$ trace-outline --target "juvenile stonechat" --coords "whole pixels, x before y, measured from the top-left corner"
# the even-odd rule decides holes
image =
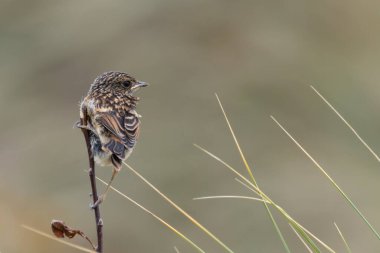
[[[112,165],[113,169],[113,173],[105,191],[98,200],[92,207],[99,205],[105,198],[111,184],[115,176],[120,170],[122,166],[122,162],[128,158],[135,146],[140,130],[140,116],[136,111],[136,105],[139,98],[133,95],[140,87],[144,87],[149,84],[139,81],[126,73],[110,71],[102,74],[94,80],[87,95],[82,101],[80,105],[80,115],[81,121],[76,125],[80,128],[84,128],[89,130],[89,134],[92,154],[96,163],[102,166]]]

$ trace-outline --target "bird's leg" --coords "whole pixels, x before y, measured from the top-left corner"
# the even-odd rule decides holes
[[[120,170],[116,169],[118,168],[113,168],[113,172],[110,180],[108,184],[104,193],[98,197],[98,200],[92,205],[89,206],[93,209],[103,202],[104,201],[109,190],[114,179],[116,175]]]

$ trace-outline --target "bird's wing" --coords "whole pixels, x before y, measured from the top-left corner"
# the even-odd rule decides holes
[[[118,116],[112,113],[100,113],[96,118],[97,122],[98,122],[108,130],[111,133],[110,142],[104,145],[108,149],[122,159],[123,159],[125,155],[124,148],[130,149],[134,147],[136,140],[138,136],[139,128],[139,119],[135,115],[127,113],[126,115]]]

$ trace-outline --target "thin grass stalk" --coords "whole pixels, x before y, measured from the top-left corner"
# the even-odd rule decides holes
[[[305,150],[302,146],[285,128],[272,116],[271,117],[275,122],[286,134],[303,152],[319,169],[323,174],[333,185],[341,194],[346,200],[350,205],[363,220],[378,239],[380,240],[380,235],[370,223],[367,219],[353,202],[348,196],[338,185],[327,173],[319,163]]]
[[[117,189],[111,186],[110,185],[110,189],[111,189],[120,195],[134,204],[140,208],[144,211],[151,215],[156,219],[167,227],[180,237],[186,241],[198,251],[202,253],[204,253],[206,252],[202,249],[190,239],[180,232],[175,228],[164,220],[151,211],[146,208],[128,196]],[[106,182],[98,177],[95,178],[104,184],[104,185],[108,185],[107,182]]]
[[[221,195],[219,196],[211,196],[197,197],[192,199],[195,200],[200,200],[217,199],[245,199],[258,201],[263,202],[267,200],[265,200],[253,197],[245,196],[227,195]],[[269,202],[266,203],[270,204]]]
[[[221,102],[217,94],[215,94],[218,101],[220,107],[225,118],[227,124],[229,128],[231,134],[233,138],[242,160],[249,175],[254,185],[258,188],[259,188],[255,178],[242,150],[236,136],[225,111]],[[287,253],[291,253],[291,252],[281,231],[271,212],[269,207],[267,203],[264,201],[264,205],[273,225]]]
[[[364,140],[358,133],[344,117],[339,113],[325,97],[315,88],[311,85],[310,84],[311,89],[330,107],[333,111],[344,123],[354,134],[359,140],[368,150],[375,158],[378,162],[380,162],[380,158],[374,151]]]
[[[243,182],[243,181],[238,178],[235,178],[235,180],[247,188],[255,193],[255,194],[260,195],[256,190],[247,184]]]
[[[222,164],[233,172],[238,176],[256,191],[260,193],[265,199],[267,201],[275,207],[281,214],[285,216],[285,217],[289,222],[293,223],[301,228],[315,240],[328,250],[329,252],[334,253],[335,253],[335,251],[304,227],[301,225],[294,219],[281,207],[276,204],[263,192],[259,189],[251,182],[235,169],[230,165],[218,157],[207,150],[203,148],[196,144],[193,145]]]
[[[305,231],[295,224],[294,223],[290,223],[291,225],[300,235],[310,247],[313,252],[316,253],[321,253],[320,249],[318,247],[314,242],[308,235]]]
[[[127,163],[123,162],[130,170],[156,192],[171,205],[187,218],[194,224],[203,231],[214,240],[227,251],[231,253],[233,253],[233,251],[218,238],[194,218],[181,208],[174,202],[168,197],[159,190],[139,173],[129,165]]]
[[[289,225],[290,227],[299,239],[308,251],[309,253],[313,253],[313,252],[305,241],[298,233],[294,227],[289,223]]]
[[[334,224],[344,244],[348,253],[352,253],[352,252],[344,236],[343,235],[343,234],[336,223],[334,221]]]

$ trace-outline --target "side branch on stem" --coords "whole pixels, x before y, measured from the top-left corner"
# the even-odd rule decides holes
[[[94,157],[91,150],[90,135],[89,130],[84,128],[81,128],[82,132],[84,136],[87,147],[89,163],[89,174],[91,185],[92,191],[93,203],[97,203],[98,197],[96,185],[95,168]],[[103,222],[101,218],[99,206],[95,206],[94,209],[96,225],[97,233],[97,239],[98,245],[96,249],[97,252],[102,253],[103,251]],[[87,113],[85,110],[81,118],[81,125],[83,126],[87,125]]]

